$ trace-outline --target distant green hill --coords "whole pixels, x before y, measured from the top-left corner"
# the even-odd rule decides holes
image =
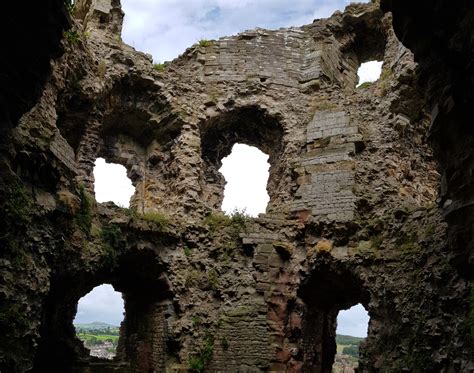
[[[358,346],[365,338],[349,336],[347,335],[336,335],[336,343],[340,345],[356,345]]]
[[[78,329],[86,331],[91,330],[99,330],[114,329],[119,327],[117,326],[101,322],[94,321],[96,322],[79,324],[74,324],[75,328]]]
[[[357,362],[359,355],[359,346],[361,342],[365,340],[365,338],[356,337],[345,335],[336,335],[336,339],[337,349],[338,354],[348,355],[352,356],[355,360]]]

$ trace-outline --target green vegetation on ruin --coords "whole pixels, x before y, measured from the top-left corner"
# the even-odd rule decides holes
[[[89,233],[90,231],[93,218],[93,213],[94,205],[95,201],[91,194],[87,191],[83,185],[79,186],[79,195],[81,203],[80,204],[80,208],[78,212],[75,217],[75,221],[77,225],[84,233]]]
[[[198,45],[201,47],[206,47],[212,45],[212,41],[210,40],[205,39],[201,39],[198,41]]]
[[[68,42],[72,44],[76,44],[80,39],[80,34],[77,30],[71,29],[64,32],[64,37]]]
[[[245,230],[246,224],[250,221],[251,217],[246,213],[245,209],[234,209],[229,215],[219,212],[212,212],[205,217],[204,222],[209,228],[212,233],[226,227],[233,227],[235,230],[240,231]]]
[[[164,229],[165,228],[170,224],[170,217],[162,213],[154,212],[148,212],[141,215],[139,215],[142,219],[153,223],[157,225],[160,229]]]
[[[157,71],[162,72],[164,71],[166,66],[165,65],[164,63],[156,63],[154,64],[153,65],[153,69]]]
[[[365,82],[361,84],[356,88],[360,89],[364,89],[368,88],[374,84],[373,82]]]
[[[198,352],[191,357],[188,362],[190,371],[196,373],[200,373],[204,372],[205,368],[211,359],[213,354],[214,348],[214,338],[211,336],[206,336],[202,345],[199,349]]]

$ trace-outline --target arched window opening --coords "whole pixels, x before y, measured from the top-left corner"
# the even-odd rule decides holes
[[[111,285],[107,284],[103,284],[94,288],[94,289],[79,300],[74,324],[76,331],[76,335],[83,343],[86,348],[90,351],[90,355],[105,359],[111,359],[115,356],[118,343],[120,326],[124,318],[124,304],[121,293],[115,291]]]
[[[335,373],[351,372],[358,367],[359,355],[359,345],[364,341],[367,336],[369,317],[368,313],[360,303],[346,310],[341,310],[338,315],[337,320],[336,338],[337,350],[332,370]]]
[[[127,171],[125,167],[118,164],[108,163],[102,158],[98,158],[95,163],[94,170],[94,189],[97,202],[112,202],[119,206],[128,208],[130,204],[130,198],[135,194],[135,189],[131,181],[127,176]]]
[[[245,210],[246,213],[255,217],[260,213],[264,213],[269,200],[269,198],[266,188],[269,175],[269,165],[268,161],[269,157],[264,153],[255,147],[237,143],[233,147],[230,155],[222,159],[222,166],[219,170],[224,176],[226,183],[224,191],[224,199],[222,205],[222,210],[227,213],[231,213],[236,210],[241,211]]]
[[[366,62],[361,64],[357,72],[358,79],[358,83],[357,88],[365,85],[369,85],[379,79],[381,75],[383,61],[373,61]]]
[[[362,282],[353,272],[343,267],[340,262],[330,263],[326,261],[327,257],[323,255],[313,270],[314,272],[302,284],[299,293],[306,306],[303,318],[301,344],[303,349],[304,367],[309,371],[334,372],[354,372],[353,367],[360,361],[348,356],[340,365],[337,358],[339,354],[348,355],[355,354],[353,345],[358,347],[362,340],[353,337],[363,338],[367,336],[368,330],[368,317],[362,304],[366,305],[370,303],[369,295]],[[348,336],[351,342],[343,345],[337,334]],[[343,354],[344,347],[349,347],[345,354]],[[340,367],[347,367],[346,371]],[[347,343],[347,338],[342,342]]]
[[[266,110],[253,105],[234,109],[204,122],[200,124],[201,136],[201,153],[204,164],[203,196],[207,204],[212,208],[232,212],[234,206],[240,208],[240,206],[246,207],[246,213],[255,216],[260,212],[271,211],[277,206],[283,193],[280,189],[282,175],[286,169],[282,155],[284,148],[281,117],[269,114]],[[232,203],[232,198],[227,197],[224,203],[224,195],[229,195],[230,190],[237,188],[244,189],[251,181],[251,177],[259,184],[258,189],[252,188],[245,188],[246,198],[236,197],[240,202]],[[227,158],[232,152],[236,152],[237,159],[233,161],[234,156]],[[237,174],[237,167],[245,169]],[[247,201],[259,199],[249,205]],[[240,158],[241,153],[246,154]],[[227,166],[233,164],[238,166]],[[226,165],[223,165],[226,158]],[[236,172],[235,176],[231,175]]]

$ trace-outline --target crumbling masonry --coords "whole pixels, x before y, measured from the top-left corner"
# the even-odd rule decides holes
[[[395,0],[351,5],[344,11],[302,27],[272,31],[257,29],[190,47],[177,59],[155,70],[151,58],[120,41],[123,13],[118,0],[78,0],[71,15],[60,0],[48,0],[16,13],[1,15],[13,36],[2,58],[0,168],[1,215],[0,220],[0,372],[186,372],[197,361],[209,372],[331,372],[335,351],[336,319],[338,312],[361,302],[370,314],[368,337],[361,349],[360,372],[473,372],[472,334],[474,329],[472,275],[474,165],[472,131],[468,113],[474,100],[472,54],[473,6],[465,2],[454,10],[446,1],[418,1],[409,8]],[[255,146],[269,155],[270,173],[267,188],[270,198],[266,213],[254,219],[238,215],[226,218],[220,211],[225,181],[218,169],[236,142]],[[123,294],[126,312],[114,362],[91,357],[76,337],[72,323],[79,299],[95,287],[108,282]],[[124,165],[136,189],[130,209],[94,202],[93,165],[98,157]],[[356,89],[358,68],[363,61],[384,60],[380,80],[368,86]]]

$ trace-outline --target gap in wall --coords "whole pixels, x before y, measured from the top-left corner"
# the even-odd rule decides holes
[[[74,320],[74,324],[76,331],[76,336],[83,342],[85,347],[90,350],[90,355],[93,356],[106,359],[111,359],[115,356],[119,337],[120,325],[124,318],[124,304],[121,293],[117,292],[110,284],[104,284],[94,288],[94,289],[79,300],[77,308],[77,312]]]
[[[108,163],[102,158],[96,158],[94,169],[94,189],[97,202],[112,202],[121,207],[129,208],[130,204],[130,199],[135,192],[135,188],[132,184],[131,180],[127,177],[127,171],[125,167],[119,164]]]
[[[365,83],[371,83],[376,81],[381,77],[382,67],[383,61],[375,61],[366,62],[361,64],[357,72],[358,78],[359,80],[357,86],[358,87]]]
[[[240,211],[244,210],[249,215],[255,217],[260,213],[264,213],[269,201],[269,197],[266,188],[268,180],[270,166],[268,162],[269,156],[255,147],[237,143],[233,147],[230,155],[222,159],[222,167],[218,170],[224,175],[226,182],[222,210],[227,213],[231,213],[236,210]]]
[[[360,303],[346,310],[341,310],[338,315],[337,320],[336,338],[337,350],[332,370],[335,373],[353,372],[358,365],[359,355],[359,345],[367,336],[369,317],[368,313]]]

